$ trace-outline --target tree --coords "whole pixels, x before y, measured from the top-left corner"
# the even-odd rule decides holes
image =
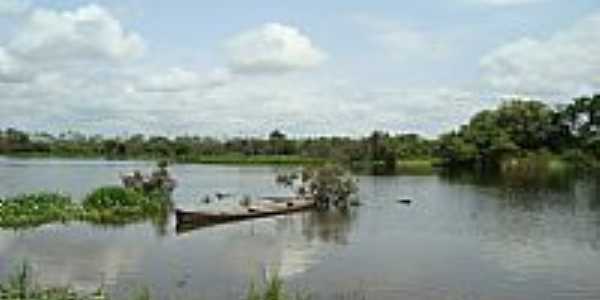
[[[348,171],[338,165],[328,165],[320,167],[304,167],[301,172],[295,172],[288,174],[281,174],[277,176],[276,181],[277,183],[290,188],[296,188],[296,193],[300,196],[313,198],[318,206],[322,208],[328,208],[332,205],[339,208],[348,207],[350,197],[358,192],[358,188],[355,180]]]

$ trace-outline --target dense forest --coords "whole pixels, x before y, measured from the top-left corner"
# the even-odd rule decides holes
[[[30,133],[11,128],[0,130],[0,154],[11,155],[73,157],[102,157],[110,159],[148,159],[165,158],[181,162],[200,162],[315,163],[326,161],[334,161],[355,165],[380,166],[385,169],[394,169],[401,161],[426,161],[434,165],[468,166],[496,166],[539,157],[564,160],[583,166],[595,166],[600,159],[600,94],[590,97],[579,97],[568,104],[552,107],[541,101],[522,100],[516,99],[505,102],[495,109],[482,111],[473,116],[468,123],[457,129],[441,135],[436,139],[428,139],[415,134],[392,134],[377,130],[368,136],[359,138],[341,137],[323,137],[290,139],[281,131],[275,130],[264,138],[242,137],[223,140],[210,137],[192,136],[179,136],[175,137],[134,135],[126,137],[105,137],[98,135],[89,136],[76,132],[63,133],[56,136],[48,133]]]

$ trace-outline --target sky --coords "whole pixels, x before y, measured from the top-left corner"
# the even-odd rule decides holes
[[[88,134],[127,135],[142,133],[149,135],[264,136],[274,129],[281,129],[290,136],[338,135],[361,136],[377,129],[397,133],[417,133],[430,137],[454,129],[480,110],[493,108],[503,101],[516,97],[542,100],[551,105],[568,102],[571,98],[600,91],[600,0],[501,0],[341,1],[234,1],[52,0],[0,0],[0,128],[14,127],[31,131],[65,132],[76,131]]]

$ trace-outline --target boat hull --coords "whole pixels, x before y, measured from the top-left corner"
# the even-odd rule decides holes
[[[315,205],[314,201],[306,200],[295,200],[282,203],[263,203],[257,206],[252,206],[243,212],[217,212],[187,211],[179,209],[175,210],[178,233],[179,232],[189,228],[195,228],[219,224],[233,222],[255,219],[288,214],[314,209]]]

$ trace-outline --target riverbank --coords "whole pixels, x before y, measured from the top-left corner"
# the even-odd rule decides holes
[[[29,159],[67,159],[90,160],[123,161],[128,161],[132,160],[139,161],[155,161],[163,159],[171,160],[176,163],[199,164],[213,164],[236,165],[320,165],[329,162],[329,160],[318,158],[314,158],[295,155],[240,155],[236,154],[212,155],[190,156],[163,157],[155,156],[117,156],[87,155],[83,154],[79,155],[38,153],[21,153],[19,154],[6,154],[0,155],[8,158]]]

